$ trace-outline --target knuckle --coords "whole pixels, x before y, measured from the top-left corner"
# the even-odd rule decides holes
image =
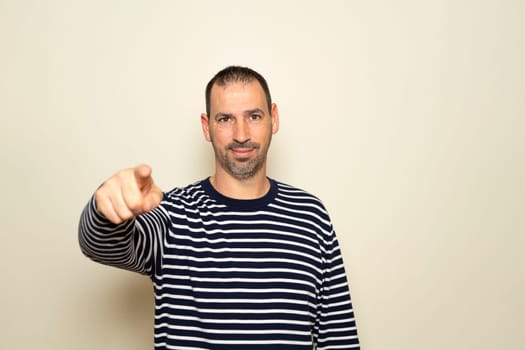
[[[139,214],[142,210],[142,203],[140,202],[133,202],[133,203],[129,205],[129,210],[134,213],[137,214]]]
[[[136,191],[130,190],[125,193],[123,197],[126,204],[129,209],[134,213],[140,210],[142,206],[142,200],[140,194],[136,193]]]
[[[123,220],[118,216],[114,216],[113,218],[109,218],[111,222],[117,225],[121,224],[124,220]]]
[[[132,218],[133,216],[133,214],[129,208],[124,204],[119,203],[116,208],[117,215],[123,220],[127,220]]]

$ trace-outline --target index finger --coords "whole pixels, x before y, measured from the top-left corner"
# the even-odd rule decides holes
[[[145,164],[137,165],[134,169],[134,174],[136,182],[140,189],[152,183],[151,175],[152,171],[151,167]]]

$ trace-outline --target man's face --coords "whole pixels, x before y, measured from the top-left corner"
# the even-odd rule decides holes
[[[246,83],[240,82],[229,83],[225,86],[214,85],[211,90],[210,103],[210,115],[201,114],[201,122],[205,138],[212,143],[215,153],[217,172],[224,171],[238,180],[243,180],[251,178],[261,170],[265,171],[267,153],[270,145],[272,135],[278,131],[279,120],[277,108],[274,103],[269,111],[264,91],[257,80]]]

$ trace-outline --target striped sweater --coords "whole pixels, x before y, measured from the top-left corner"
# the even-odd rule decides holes
[[[82,213],[79,228],[79,241],[83,253],[95,261],[148,275],[153,283],[155,294],[155,349],[198,350],[202,349],[225,350],[300,350],[359,349],[357,333],[342,257],[335,234],[326,210],[317,198],[301,190],[270,179],[270,190],[265,196],[254,200],[239,200],[226,197],[215,190],[209,180],[205,179],[183,188],[176,188],[166,193],[159,207],[122,224],[114,225],[97,212],[94,196]]]

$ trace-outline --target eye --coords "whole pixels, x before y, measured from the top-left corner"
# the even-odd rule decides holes
[[[250,119],[254,121],[262,119],[262,115],[258,113],[254,113],[250,115]]]
[[[231,121],[231,117],[229,116],[224,115],[220,117],[217,120],[218,123],[226,123],[230,121]]]

